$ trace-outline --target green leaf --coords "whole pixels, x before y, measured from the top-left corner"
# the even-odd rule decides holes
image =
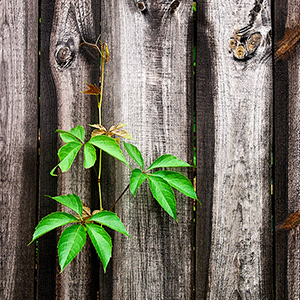
[[[147,177],[140,169],[134,169],[131,174],[130,181],[130,189],[131,193],[135,196],[137,190],[140,185],[144,182]]]
[[[174,193],[171,186],[162,178],[157,176],[147,175],[147,178],[149,183],[150,189],[153,195],[153,196],[167,213],[173,218],[177,221],[176,210],[176,202]]]
[[[110,211],[101,211],[101,212],[94,214],[90,219],[89,217],[88,221],[94,221],[108,227],[125,235],[129,237],[130,237],[125,227],[118,216],[117,215],[117,214]]]
[[[137,147],[131,144],[124,142],[123,143],[124,147],[127,152],[138,165],[143,169],[144,169],[144,161],[140,151],[139,151]]]
[[[112,138],[107,136],[101,135],[102,136],[98,136],[92,137],[88,143],[93,145],[101,149],[106,152],[110,155],[114,157],[124,163],[128,166],[128,164],[124,156],[123,155],[119,145],[118,144],[115,139]]]
[[[187,177],[182,174],[178,172],[170,171],[158,171],[150,175],[155,176],[157,176],[162,178],[166,181],[167,181],[169,185],[178,190],[190,198],[198,200],[200,204],[201,204],[199,200],[198,199],[193,186],[191,182]]]
[[[83,162],[84,168],[86,168],[87,169],[93,166],[95,166],[94,165],[96,161],[96,150],[93,145],[92,145],[88,143],[84,145],[84,164]]]
[[[81,127],[80,125],[74,128],[73,128],[69,131],[59,130],[61,129],[56,130],[56,132],[61,134],[61,138],[62,138],[64,142],[68,143],[74,141],[79,141],[76,139],[78,139],[82,142],[84,142],[85,132],[82,126]]]
[[[86,241],[86,232],[84,226],[81,224],[77,224],[66,228],[61,235],[59,241],[58,246],[58,250],[59,262],[61,269],[61,273],[67,265],[72,261],[81,250],[84,245]]]
[[[54,212],[42,218],[42,219],[37,226],[33,235],[33,238],[29,245],[34,241],[43,235],[56,228],[73,222],[78,222],[78,219],[73,216],[73,215],[63,212]]]
[[[81,200],[76,194],[66,194],[68,195],[56,196],[57,197],[46,196],[60,203],[69,208],[79,215],[81,218],[83,208]]]
[[[60,160],[60,163],[55,167],[54,167],[50,173],[52,176],[56,176],[54,173],[55,169],[59,166],[62,172],[66,172],[71,166],[77,154],[82,146],[82,144],[81,143],[77,141],[78,142],[71,142],[61,147],[58,152],[58,156]]]
[[[111,256],[112,254],[112,243],[111,238],[107,232],[100,226],[99,225],[86,223],[86,226],[87,232],[92,242],[101,261],[103,265],[104,271],[105,272]]]
[[[147,171],[151,170],[155,168],[172,167],[192,167],[192,166],[185,162],[169,154],[167,154],[159,157],[151,164]]]

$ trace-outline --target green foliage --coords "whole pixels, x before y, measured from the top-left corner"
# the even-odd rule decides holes
[[[80,149],[81,149],[82,145],[79,141],[69,142],[60,148],[58,152],[58,156],[60,160],[60,162],[57,166],[53,168],[50,174],[54,176],[56,176],[54,173],[55,169],[58,167],[60,167],[61,171],[64,172],[68,171],[68,170],[71,166],[76,156]]]
[[[149,175],[147,177],[150,188],[153,195],[153,196],[167,213],[173,218],[177,221],[176,208],[176,202],[174,193],[171,187],[163,178]]]
[[[93,166],[94,166],[95,163],[97,158],[96,155],[96,150],[92,144],[87,143],[87,144],[84,145],[84,168],[88,169],[89,168]]]
[[[130,237],[125,227],[119,218],[116,214],[110,211],[101,211],[101,212],[94,214],[90,219],[89,217],[89,222],[92,221],[93,221],[108,227],[125,235],[129,237]]]
[[[158,171],[154,173],[153,172],[152,176],[158,176],[164,179],[171,186],[190,198],[198,200],[200,202],[198,199],[193,186],[188,178],[182,174],[178,172],[170,171]]]
[[[81,224],[76,224],[66,228],[61,235],[59,241],[58,246],[58,250],[59,262],[61,269],[61,273],[67,265],[72,261],[81,250],[83,247],[86,241],[86,231],[83,225]]]
[[[143,169],[144,169],[144,161],[140,151],[139,151],[137,147],[131,144],[124,142],[123,143],[124,147],[127,152],[138,165]]]
[[[135,197],[136,192],[138,188],[147,178],[146,174],[144,173],[139,169],[134,169],[131,174],[130,181],[130,190]]]
[[[48,196],[50,198],[56,201],[69,208],[79,215],[80,217],[82,216],[83,206],[80,198],[75,194],[72,195],[70,194],[66,195],[58,196],[54,197]]]
[[[87,169],[95,166],[98,156],[98,179],[99,203],[100,209],[92,212],[89,207],[85,206],[77,194],[70,194],[52,197],[47,196],[74,211],[74,215],[64,212],[54,212],[43,218],[36,227],[31,243],[50,231],[59,227],[68,225],[61,234],[58,245],[59,264],[62,272],[81,250],[86,242],[87,234],[91,240],[102,263],[105,272],[112,254],[112,239],[102,226],[104,226],[130,237],[125,227],[115,212],[103,210],[101,191],[101,174],[102,150],[131,168],[125,158],[119,144],[119,138],[131,139],[131,135],[123,128],[125,124],[119,123],[108,130],[101,124],[101,110],[103,91],[104,65],[109,61],[109,52],[106,43],[102,43],[98,38],[95,44],[88,43],[83,39],[84,43],[99,51],[100,56],[101,88],[94,84],[88,84],[88,89],[82,93],[96,96],[98,109],[99,123],[91,125],[94,129],[90,137],[86,138],[84,128],[80,125],[68,131],[57,130],[64,144],[58,151],[59,164],[53,168],[50,174],[55,177],[54,171],[59,167],[63,173],[69,170],[82,147],[84,159],[83,166]],[[152,194],[155,199],[168,214],[177,221],[176,201],[173,188],[190,198],[198,200],[190,180],[180,173],[172,170],[157,170],[153,173],[154,168],[182,168],[193,166],[169,154],[159,156],[145,172],[144,165],[144,160],[141,153],[137,147],[123,141],[123,146],[128,154],[137,164],[140,168],[134,168],[131,172],[130,183],[113,205],[110,211],[124,194],[129,187],[131,192],[135,196],[139,187],[147,180]],[[194,10],[197,8],[194,2]]]
[[[175,196],[172,188],[176,189],[185,195],[200,202],[189,179],[184,175],[179,172],[176,172],[168,170],[160,171],[150,174],[148,172],[156,168],[181,167],[192,167],[192,166],[172,155],[163,155],[157,158],[149,167],[146,172],[143,171],[144,163],[139,163],[144,161],[140,152],[135,146],[124,142],[125,149],[128,153],[139,165],[143,169],[133,169],[131,173],[130,182],[130,191],[135,197],[137,190],[146,179],[148,181],[152,195],[166,212],[177,221],[176,202]]]
[[[153,162],[147,170],[148,171],[149,171],[155,168],[175,167],[192,167],[192,166],[185,162],[169,154],[167,154],[159,157]]]
[[[111,238],[107,232],[100,226],[95,224],[86,224],[86,228],[89,236],[92,242],[101,261],[103,265],[104,271],[106,271],[106,268],[108,264],[112,254],[112,243]]]
[[[35,230],[32,241],[28,244],[30,244],[43,235],[56,228],[62,226],[66,225],[73,222],[78,222],[80,221],[73,216],[73,215],[63,212],[53,212],[42,219],[39,223]]]
[[[125,227],[119,218],[115,213],[108,211],[95,212],[92,215],[84,216],[83,209],[83,205],[79,197],[76,194],[70,195],[51,197],[50,198],[60,203],[73,210],[77,214],[76,216],[63,212],[54,212],[43,218],[37,226],[30,244],[46,233],[56,228],[73,223],[77,223],[66,228],[61,235],[58,246],[59,263],[62,271],[76,256],[80,252],[86,241],[86,230],[90,238],[105,269],[110,259],[112,246],[111,239],[107,232],[101,226],[106,226],[127,236],[130,237]]]
[[[116,141],[116,140],[110,137],[103,135],[99,136],[92,137],[88,143],[89,144],[91,144],[95,146],[124,163],[127,165],[129,165],[128,164],[121,150],[119,145]]]

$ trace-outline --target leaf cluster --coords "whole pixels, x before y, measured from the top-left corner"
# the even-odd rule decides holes
[[[93,167],[96,161],[96,148],[100,149],[119,160],[127,165],[128,164],[121,150],[119,145],[115,139],[109,136],[105,135],[99,135],[91,137],[90,140],[85,143],[84,141],[85,137],[85,132],[83,127],[79,125],[69,131],[57,130],[65,144],[59,149],[58,154],[60,161],[58,165],[54,167],[50,173],[52,176],[56,176],[54,172],[59,167],[63,173],[64,172],[68,171],[81,148],[84,147],[84,159],[83,166],[87,169]]]
[[[129,143],[123,142],[124,147],[133,160],[138,164],[140,168],[136,168],[132,170],[130,180],[130,190],[135,197],[137,190],[146,179],[150,187],[151,192],[153,196],[165,211],[173,218],[177,221],[176,204],[175,195],[173,189],[174,188],[190,198],[198,200],[193,186],[187,177],[179,172],[168,170],[160,170],[153,173],[148,173],[154,169],[184,167],[192,167],[191,165],[169,154],[160,156],[144,171],[144,161],[142,156],[137,147]]]
[[[103,265],[104,271],[105,271],[112,253],[112,243],[111,238],[103,227],[104,226],[108,227],[125,235],[130,237],[123,224],[117,215],[110,211],[93,212],[92,214],[86,213],[88,214],[84,218],[84,207],[80,198],[75,194],[62,195],[64,196],[50,197],[50,198],[64,205],[77,214],[75,216],[65,212],[53,212],[42,219],[37,226],[34,233],[33,238],[30,244],[45,234],[54,229],[65,225],[74,224],[66,228],[61,235],[58,244],[58,250],[59,262],[62,272],[67,265],[72,261],[81,250],[86,242],[87,234],[92,242]]]

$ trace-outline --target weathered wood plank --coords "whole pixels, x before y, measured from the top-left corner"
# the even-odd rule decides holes
[[[103,107],[103,125],[108,127],[119,122],[127,123],[127,128],[134,138],[133,143],[138,146],[145,158],[146,166],[161,154],[170,153],[192,164],[192,130],[193,114],[192,103],[193,99],[192,90],[192,1],[142,1],[138,3],[134,1],[102,1],[101,12],[101,39],[110,46],[111,60],[106,66]],[[101,299],[132,299],[136,300],[153,299],[192,299],[193,291],[193,240],[192,201],[178,195],[178,224],[167,215],[150,195],[149,188],[145,184],[135,198],[128,192],[116,206],[116,211],[126,226],[132,240],[118,234],[114,237],[113,260],[109,265],[110,270],[105,274],[100,287]],[[116,199],[129,182],[129,172],[121,163],[105,158],[105,162],[109,161],[103,173],[105,207],[109,208],[111,203]]]
[[[34,284],[35,250],[34,245],[27,247],[35,227],[36,209],[37,172],[38,110],[38,63],[38,1],[1,1],[0,8],[0,134],[0,190],[1,196],[0,205],[1,209],[0,218],[0,299],[34,299]]]
[[[271,28],[270,6],[268,1],[240,1],[204,1],[198,10],[197,73],[197,107],[198,183],[197,188],[200,198],[204,205],[198,208],[197,217],[197,255],[196,276],[199,286],[196,290],[196,299],[272,299],[272,249],[270,183],[270,161],[272,74],[268,33]],[[208,240],[201,242],[201,238],[210,239],[210,246]],[[235,34],[234,30],[241,30]],[[252,33],[256,33],[250,39]]]
[[[299,90],[300,84],[299,65],[300,49],[298,44],[290,52],[286,61],[277,62],[277,74],[275,72],[276,83],[281,82],[280,86],[283,87],[280,95],[278,91],[276,102],[277,123],[275,129],[277,129],[276,140],[278,144],[276,147],[279,153],[276,152],[275,168],[280,168],[276,173],[277,177],[277,182],[281,181],[286,183],[278,185],[278,192],[275,193],[277,206],[276,215],[277,225],[279,225],[287,216],[296,211],[300,211],[299,198],[300,176],[300,117],[300,111]],[[276,297],[278,299],[283,296],[281,289],[285,292],[284,297],[287,299],[300,299],[300,255],[299,251],[300,243],[300,236],[299,225],[297,227],[282,233],[278,232],[276,237],[277,247],[277,285],[278,285]],[[281,11],[284,4],[277,4],[275,12],[277,17],[284,21],[284,16],[287,19],[276,27],[279,32],[277,40],[284,38],[281,29],[285,27],[285,32],[290,32],[298,26],[300,22],[299,14],[300,6],[298,2],[290,0],[285,4],[286,12],[286,16]],[[285,67],[285,72],[285,78],[278,72]],[[287,118],[280,120],[278,115],[284,113]],[[285,156],[278,156],[284,151]],[[285,134],[285,136],[282,141],[280,137]],[[279,151],[279,146],[285,149]],[[286,169],[281,167],[285,163]],[[285,133],[282,131],[286,129]],[[283,108],[281,112],[280,108]]]
[[[289,140],[288,109],[289,105],[288,88],[288,60],[274,61],[274,197],[275,203],[274,208],[275,250],[274,248],[275,258],[275,299],[288,299],[287,270],[287,251],[288,247],[287,234],[284,230],[278,230],[279,226],[283,223],[288,214],[288,146]],[[275,50],[277,44],[284,37],[286,20],[288,11],[288,1],[276,1],[274,4],[274,38]]]
[[[59,129],[69,130],[78,125],[83,125],[87,133],[91,132],[87,124],[95,122],[97,113],[97,107],[95,100],[79,92],[86,89],[85,82],[96,83],[99,77],[98,72],[98,59],[88,55],[84,48],[79,46],[83,38],[87,41],[92,42],[96,40],[99,32],[100,17],[99,4],[97,8],[96,1],[86,1],[64,0],[65,1],[55,1],[53,21],[49,44],[49,62],[55,86],[57,105],[57,117],[55,121]],[[56,299],[96,299],[98,276],[97,274],[98,264],[91,250],[91,245],[88,243],[74,261],[61,274],[57,273],[56,280]],[[93,209],[93,197],[90,170],[84,170],[83,165],[83,155],[79,155],[74,166],[67,172],[58,176],[58,181],[57,194],[77,193],[83,200],[85,204]],[[51,99],[44,99],[44,101],[51,101]]]

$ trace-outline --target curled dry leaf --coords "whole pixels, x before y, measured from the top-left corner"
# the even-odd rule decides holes
[[[93,84],[88,84],[87,82],[88,88],[88,89],[84,91],[82,91],[82,93],[90,95],[99,95],[101,91],[96,85],[97,84],[91,85]]]
[[[100,212],[100,210],[95,210],[92,212],[92,216],[93,215]]]

